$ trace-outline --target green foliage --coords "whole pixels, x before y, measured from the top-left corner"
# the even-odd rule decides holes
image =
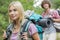
[[[58,9],[56,8],[60,8],[60,0],[52,0],[53,6],[53,8]]]
[[[25,10],[29,10],[28,9],[32,10],[33,8],[33,0],[27,0],[23,1],[25,0],[20,0],[22,3]]]
[[[35,12],[40,15],[41,14],[42,14],[43,9],[39,7],[37,7],[33,9],[34,11]]]

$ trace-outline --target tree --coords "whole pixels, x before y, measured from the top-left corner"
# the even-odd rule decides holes
[[[58,9],[56,8],[60,8],[60,0],[53,0],[51,1],[53,4],[53,8]]]

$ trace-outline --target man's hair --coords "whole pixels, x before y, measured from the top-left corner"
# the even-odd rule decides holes
[[[43,4],[44,6],[44,4],[48,4],[50,9],[51,5],[49,1],[45,0],[43,2],[42,0],[41,7],[44,8]]]

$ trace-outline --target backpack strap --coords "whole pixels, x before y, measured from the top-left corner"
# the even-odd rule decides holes
[[[10,36],[12,33],[13,24],[12,23],[10,24],[9,25],[7,28],[6,32],[7,38],[3,39],[6,40],[8,40]]]
[[[29,24],[30,26],[31,21],[27,20],[22,26],[23,28],[21,32],[27,32],[28,30]]]
[[[32,38],[29,34],[28,30],[29,24],[30,26],[31,21],[27,20],[22,26],[20,34],[22,35],[25,31],[26,32],[28,33],[27,36],[28,34],[28,39],[31,40],[32,40]],[[20,39],[23,40],[23,39],[24,38]]]

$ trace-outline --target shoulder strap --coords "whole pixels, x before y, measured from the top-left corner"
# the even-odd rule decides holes
[[[6,32],[7,36],[11,34],[12,32],[12,30],[14,26],[13,24],[10,24],[7,28]]]
[[[27,32],[28,34],[28,30],[29,24],[32,22],[28,20],[22,25],[20,33],[22,36],[23,32]],[[24,38],[20,39],[23,40],[23,39]]]
[[[28,20],[21,26],[23,27],[22,32],[24,32],[28,31],[29,24],[32,22]]]
[[[12,32],[13,24],[9,24],[9,26],[7,28],[6,32],[7,38],[3,39],[5,40],[8,40]]]

